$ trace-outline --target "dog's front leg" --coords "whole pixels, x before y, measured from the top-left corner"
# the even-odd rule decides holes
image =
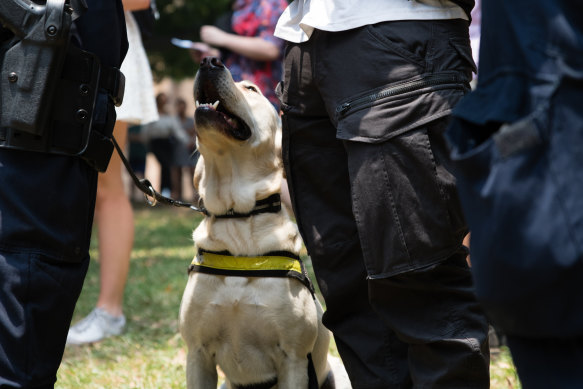
[[[309,381],[308,378],[308,362],[307,358],[301,358],[289,356],[283,365],[278,375],[278,389],[307,389]]]
[[[217,389],[217,380],[218,380],[216,367],[214,362],[211,358],[205,357],[200,349],[195,349],[191,351],[188,350],[186,367],[187,389]]]

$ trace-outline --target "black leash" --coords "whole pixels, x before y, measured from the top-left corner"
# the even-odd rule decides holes
[[[112,141],[122,161],[134,183],[144,194],[147,202],[152,207],[160,203],[180,207],[185,207],[204,214],[208,216],[208,211],[203,207],[198,207],[190,203],[185,202],[166,197],[156,191],[151,183],[148,179],[140,179],[138,178],[125,157],[122,150],[113,136],[111,137]]]
[[[238,213],[231,209],[224,215],[211,215],[204,206],[196,206],[190,203],[185,202],[166,197],[156,191],[151,183],[148,179],[139,179],[135,174],[124,154],[114,137],[112,136],[112,141],[122,161],[134,183],[144,194],[147,202],[152,207],[160,203],[180,207],[185,207],[201,213],[207,216],[213,216],[217,218],[244,218],[262,213],[278,213],[281,209],[281,199],[279,193],[275,193],[264,199],[257,200],[253,209],[247,214]]]

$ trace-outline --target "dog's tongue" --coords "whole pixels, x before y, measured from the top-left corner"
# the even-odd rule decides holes
[[[215,120],[221,120],[230,127],[230,131],[235,132],[239,130],[240,122],[227,114],[221,111],[216,110],[217,103],[213,104],[198,104],[194,115],[198,115],[210,117],[215,117]]]

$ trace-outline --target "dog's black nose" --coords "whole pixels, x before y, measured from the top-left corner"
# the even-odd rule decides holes
[[[224,68],[224,64],[221,62],[219,58],[215,57],[206,57],[202,59],[200,66],[201,69]]]

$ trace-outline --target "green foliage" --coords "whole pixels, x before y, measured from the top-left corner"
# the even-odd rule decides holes
[[[144,42],[150,61],[155,78],[160,79],[165,76],[180,80],[187,77],[193,77],[198,67],[192,60],[187,50],[176,47],[170,43],[170,39],[174,37],[198,41],[200,27],[207,24],[213,24],[217,17],[229,9],[232,0],[155,0],[160,13],[160,19],[156,21],[154,35]]]

